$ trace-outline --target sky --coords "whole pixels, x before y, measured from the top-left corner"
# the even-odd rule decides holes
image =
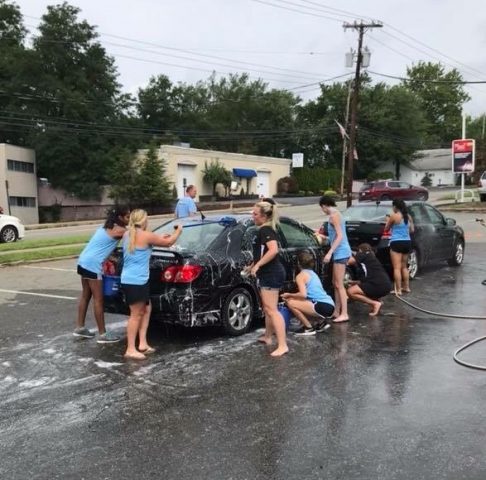
[[[422,61],[441,62],[447,70],[457,68],[465,80],[474,81],[486,80],[486,9],[482,0],[361,0],[70,0],[70,4],[81,8],[80,18],[95,26],[108,53],[114,57],[123,91],[133,93],[147,84],[151,76],[165,74],[174,82],[194,83],[208,78],[213,70],[219,75],[246,71],[255,79],[262,78],[273,88],[288,89],[307,100],[319,95],[318,82],[340,76],[340,81],[354,74],[354,68],[345,67],[345,53],[357,48],[358,32],[353,29],[343,29],[343,24],[361,20],[383,22],[383,28],[368,29],[364,37],[364,44],[371,52],[371,62],[368,70],[374,80],[393,84],[398,82],[383,75],[405,76],[407,67]],[[17,0],[27,28],[33,33],[47,7],[60,2],[40,0]],[[486,112],[486,84],[466,85],[466,90],[472,98],[464,107],[466,114],[476,117]]]

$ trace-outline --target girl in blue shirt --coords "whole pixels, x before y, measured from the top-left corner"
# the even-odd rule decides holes
[[[166,234],[160,235],[147,231],[148,219],[146,210],[137,209],[131,212],[127,231],[123,239],[123,267],[121,275],[121,287],[125,293],[125,297],[130,309],[130,315],[127,325],[127,348],[124,356],[129,359],[142,360],[146,358],[145,354],[156,351],[147,343],[146,337],[151,311],[149,281],[149,263],[152,250],[152,246],[170,247],[174,244],[182,232],[182,228],[179,224],[172,235]],[[137,334],[139,338],[139,345],[137,350],[136,343]]]
[[[402,200],[398,199],[393,201],[393,212],[387,219],[384,231],[391,230],[390,247],[390,256],[393,269],[394,283],[394,291],[396,295],[401,295],[402,291],[410,293],[408,262],[408,256],[411,250],[411,235],[414,231],[413,222],[409,214],[405,202]]]
[[[347,322],[349,319],[347,307],[347,298],[346,290],[344,286],[344,279],[347,263],[351,255],[351,250],[346,233],[346,224],[340,213],[336,208],[336,204],[333,198],[328,196],[322,196],[319,202],[319,204],[324,213],[329,216],[328,229],[330,248],[323,261],[328,264],[333,259],[333,269],[332,271],[336,305],[334,323]]]
[[[99,227],[79,256],[77,267],[77,272],[81,276],[82,292],[79,302],[76,326],[73,335],[86,338],[93,338],[96,334],[85,327],[86,314],[91,298],[93,298],[93,308],[99,334],[97,343],[110,343],[119,342],[119,338],[110,332],[106,332],[104,319],[102,277],[102,264],[114,250],[125,232],[130,213],[129,207],[124,206],[117,206],[110,211],[104,225]]]

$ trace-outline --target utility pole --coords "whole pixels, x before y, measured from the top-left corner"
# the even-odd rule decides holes
[[[345,30],[350,28],[359,31],[358,41],[358,45],[354,85],[351,104],[351,117],[349,138],[348,161],[348,166],[347,171],[348,175],[347,182],[347,207],[351,206],[352,202],[353,169],[354,155],[356,143],[356,135],[357,113],[358,100],[360,84],[360,73],[362,61],[362,54],[363,38],[365,30],[375,28],[381,28],[383,24],[374,22],[370,23],[356,22],[352,23],[344,23],[343,27]]]

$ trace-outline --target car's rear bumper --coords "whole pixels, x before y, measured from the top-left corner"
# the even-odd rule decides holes
[[[211,308],[209,299],[204,299],[200,297],[196,298],[189,296],[172,296],[169,300],[167,295],[151,294],[150,299],[152,306],[151,320],[187,327],[206,326],[212,326],[221,324],[221,308]],[[112,296],[104,296],[104,310],[110,313],[129,314],[129,308],[125,301],[122,292]]]

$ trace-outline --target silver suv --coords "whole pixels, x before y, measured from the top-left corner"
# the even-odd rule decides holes
[[[486,171],[484,171],[480,177],[478,185],[478,191],[480,198],[481,202],[486,202]]]

